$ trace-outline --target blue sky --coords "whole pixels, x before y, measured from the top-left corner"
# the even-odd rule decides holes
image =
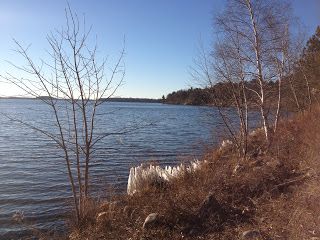
[[[126,40],[126,55],[125,59],[126,69],[125,83],[115,95],[123,97],[145,97],[158,98],[169,93],[169,92],[194,85],[188,72],[188,68],[192,65],[192,59],[197,55],[197,47],[201,38],[206,46],[212,45],[213,37],[212,18],[214,13],[221,11],[224,5],[224,0],[106,0],[102,1],[96,0],[69,0],[70,6],[80,15],[85,13],[87,25],[93,25],[92,33],[98,37],[98,44],[101,54],[110,56],[111,60],[116,58],[123,45],[124,35]],[[45,0],[0,0],[0,27],[1,31],[0,46],[0,67],[1,75],[5,70],[13,71],[4,60],[16,60],[16,56],[12,50],[14,46],[12,37],[25,44],[32,44],[31,49],[32,56],[36,58],[45,58],[48,47],[45,37],[52,30],[64,25],[64,9],[68,3],[64,0],[57,0],[53,1]],[[312,34],[320,21],[320,0],[293,0],[294,14],[299,17],[306,27],[308,36]],[[0,96],[9,95],[18,95],[18,91],[13,87],[3,83],[0,79]]]

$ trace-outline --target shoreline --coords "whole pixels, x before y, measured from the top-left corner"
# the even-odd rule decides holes
[[[316,109],[312,113],[297,114],[291,119],[283,120],[279,126],[279,132],[275,137],[272,147],[268,151],[263,141],[263,134],[259,130],[250,135],[248,157],[244,159],[239,159],[232,145],[226,144],[222,147],[209,150],[200,160],[206,160],[205,164],[194,172],[182,171],[178,177],[167,182],[151,181],[133,195],[124,195],[116,197],[107,202],[100,203],[89,215],[84,228],[73,229],[69,238],[74,240],[87,238],[94,239],[98,236],[104,236],[104,239],[119,239],[115,236],[121,236],[123,240],[132,237],[136,239],[146,238],[157,239],[180,239],[182,235],[189,239],[200,237],[207,239],[227,239],[254,234],[260,238],[282,236],[282,238],[299,239],[293,237],[299,227],[300,219],[286,211],[288,205],[293,209],[300,208],[303,212],[308,206],[301,205],[299,199],[307,196],[303,189],[314,185],[318,178],[306,169],[320,167],[313,158],[309,158],[310,151],[318,147],[317,142],[313,141],[315,136],[320,137],[320,131],[311,131],[317,124],[317,119],[320,115],[320,110]],[[320,210],[314,209],[314,214],[318,214]],[[312,122],[307,125],[303,124],[308,120]],[[300,230],[307,235],[307,230]],[[318,185],[316,191],[320,191]]]

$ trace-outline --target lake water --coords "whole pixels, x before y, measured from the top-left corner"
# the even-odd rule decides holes
[[[5,114],[49,131],[56,131],[52,115],[47,105],[38,100],[6,99],[0,99],[0,239],[15,239],[25,235],[31,228],[40,229],[60,230],[63,225],[64,216],[70,207],[70,192],[64,159],[61,152],[50,139],[36,131],[4,117]],[[102,104],[96,124],[97,131],[116,131],[137,122],[141,127],[125,135],[107,137],[98,144],[91,165],[92,190],[95,196],[105,196],[108,184],[113,184],[116,188],[125,191],[127,178],[130,167],[135,166],[146,161],[155,161],[162,165],[174,165],[184,160],[191,160],[199,156],[206,147],[216,143],[218,139],[215,129],[219,128],[222,124],[218,117],[218,113],[214,108],[206,107],[168,105],[152,103],[109,103]],[[17,211],[24,214],[24,223],[15,222],[12,217]]]

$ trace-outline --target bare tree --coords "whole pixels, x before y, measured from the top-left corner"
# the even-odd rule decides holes
[[[272,138],[272,134],[276,131],[280,116],[282,97],[282,81],[284,77],[289,78],[292,74],[296,54],[293,50],[293,40],[291,36],[292,17],[289,3],[285,1],[266,0],[229,0],[224,11],[215,17],[215,25],[218,39],[211,54],[200,48],[199,54],[192,69],[192,77],[198,81],[204,81],[212,90],[217,82],[224,82],[230,89],[233,101],[232,105],[236,107],[237,115],[237,123],[227,116],[227,112],[219,104],[218,96],[213,96],[216,105],[228,130],[230,136],[242,156],[246,156],[249,121],[248,108],[255,108],[259,110],[261,115],[261,121],[266,141],[270,145]],[[275,100],[274,88],[272,82],[278,82],[277,100]]]
[[[243,59],[240,53],[241,39],[240,35],[236,35],[230,38],[230,42],[218,42],[215,47],[214,56],[215,61],[214,64],[215,78],[221,81],[226,83],[230,86],[233,100],[233,104],[236,108],[238,118],[239,122],[239,135],[236,130],[232,133],[233,140],[239,151],[240,155],[246,156],[247,148],[247,140],[249,124],[248,119],[248,109],[247,92],[245,82],[245,74],[244,70]],[[238,128],[232,127],[234,128],[229,127],[228,129],[236,129]]]
[[[288,27],[290,23],[290,5],[284,1],[279,1],[269,0],[265,1],[257,0],[229,0],[224,12],[216,17],[216,25],[219,37],[224,45],[222,47],[225,52],[233,51],[229,58],[230,65],[234,66],[234,60],[239,58],[240,62],[236,66],[241,66],[242,74],[244,78],[243,82],[248,82],[254,80],[256,87],[246,87],[255,97],[254,102],[260,111],[262,124],[267,142],[271,141],[271,124],[270,119],[271,115],[270,110],[272,101],[268,98],[269,94],[268,83],[281,79],[284,72],[283,66],[285,59],[286,44],[289,42],[287,38],[290,34]],[[280,109],[281,95],[281,80],[279,81],[278,102],[278,109]],[[278,120],[279,112],[277,109],[276,117]],[[240,39],[240,44],[236,41],[233,39]],[[279,55],[282,60],[279,61]]]
[[[236,147],[240,156],[245,158],[247,151],[248,121],[248,107],[247,96],[245,86],[245,78],[243,68],[242,60],[239,54],[239,48],[232,49],[227,47],[227,43],[218,43],[216,47],[214,54],[208,54],[205,50],[202,44],[200,45],[197,58],[194,59],[194,65],[191,69],[191,75],[194,81],[204,84],[210,92],[214,104],[218,111],[226,128],[228,136]],[[216,93],[215,84],[217,83],[216,79],[230,86],[230,93],[233,100],[233,104],[236,108],[237,116],[237,120],[231,119],[227,109],[224,109],[219,98],[220,93]],[[238,35],[234,40],[236,44],[240,44],[240,39]]]
[[[29,95],[37,98],[49,106],[53,113],[55,121],[56,130],[51,132],[17,119],[13,119],[44,134],[51,139],[62,149],[66,165],[74,201],[75,212],[78,223],[84,215],[85,202],[89,195],[90,162],[96,144],[105,137],[117,134],[123,134],[126,130],[101,134],[95,131],[95,126],[98,107],[107,99],[111,97],[122,83],[125,75],[123,60],[124,54],[124,49],[120,52],[120,56],[113,66],[109,66],[106,59],[99,59],[97,51],[97,45],[90,46],[90,29],[86,30],[84,20],[81,24],[78,17],[68,6],[66,10],[66,28],[54,31],[46,37],[50,47],[48,60],[41,60],[39,65],[28,54],[28,48],[24,47],[16,40],[17,52],[26,62],[26,66],[18,66],[11,62],[14,67],[22,72],[22,77],[8,73],[3,78],[21,88]]]

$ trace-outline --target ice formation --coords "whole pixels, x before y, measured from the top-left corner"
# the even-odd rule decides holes
[[[203,162],[199,161],[200,160],[196,160],[192,162],[191,161],[190,165],[185,165],[181,164],[175,167],[167,166],[163,167],[151,165],[147,166],[144,164],[139,165],[141,166],[131,168],[128,179],[127,192],[130,195],[132,195],[141,189],[145,184],[152,183],[160,183],[167,182],[174,178],[178,177],[181,173],[188,172],[192,172],[196,170],[200,167]]]

